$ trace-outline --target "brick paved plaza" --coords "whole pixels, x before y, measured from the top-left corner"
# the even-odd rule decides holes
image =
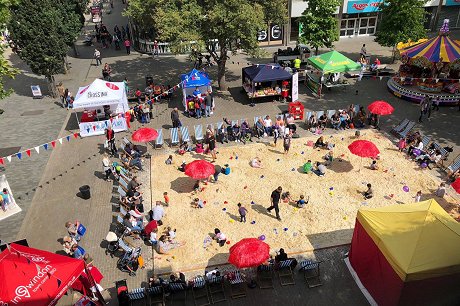
[[[130,289],[142,286],[155,271],[152,259],[153,254],[150,246],[142,246],[144,256],[149,260],[145,269],[138,271],[137,276],[130,277],[116,268],[117,258],[111,258],[104,253],[104,239],[118,212],[116,184],[102,180],[101,154],[103,150],[103,135],[72,140],[47,151],[41,149],[39,156],[33,152],[31,157],[25,157],[21,160],[14,159],[0,168],[0,174],[6,175],[17,201],[23,211],[0,222],[0,239],[7,241],[26,238],[31,246],[53,252],[62,251],[60,240],[66,233],[64,225],[67,220],[79,220],[87,227],[88,232],[81,243],[105,277],[101,285],[108,290],[103,293],[111,305],[117,305],[113,287],[116,280],[127,278]],[[39,145],[75,132],[76,123],[74,114],[62,108],[56,100],[49,97],[38,100],[31,99],[30,85],[38,84],[46,94],[46,85],[43,78],[33,75],[14,53],[8,56],[14,66],[23,72],[8,84],[16,91],[12,96],[0,102],[0,107],[6,111],[0,117],[0,151],[2,156]],[[282,287],[277,284],[274,290],[264,291],[257,289],[251,290],[247,299],[231,301],[232,305],[284,304],[289,305],[366,305],[366,301],[353,280],[341,259],[348,250],[347,245],[335,248],[315,251],[300,255],[305,258],[317,258],[325,261],[322,277],[324,286],[309,290],[299,274],[295,286]],[[308,94],[305,86],[300,83],[300,100],[307,110],[341,109],[350,104],[367,105],[375,100],[386,100],[396,108],[393,115],[381,119],[382,132],[388,131],[391,127],[405,118],[416,121],[419,114],[418,106],[396,98],[387,91],[385,80],[365,79],[359,83],[344,90],[332,90],[319,100]],[[131,87],[145,88],[145,76],[151,75],[155,82],[174,85],[178,83],[180,74],[188,72],[193,66],[185,56],[162,56],[155,59],[136,52],[126,55],[124,50],[102,49],[102,61],[110,64],[114,70],[113,79],[120,81],[125,77],[129,78]],[[241,67],[236,62],[268,62],[269,59],[248,59],[243,53],[229,59],[227,80],[230,91],[216,93],[216,111],[212,117],[199,120],[181,117],[183,124],[192,127],[197,123],[206,124],[221,121],[224,116],[233,119],[269,114],[273,116],[287,110],[287,104],[276,102],[257,103],[251,108],[249,100],[241,92]],[[460,114],[457,107],[443,107],[438,111],[433,113],[430,120],[416,126],[423,134],[430,135],[444,145],[452,145],[454,149],[447,164],[460,153],[460,135],[458,125]],[[100,68],[93,65],[92,56],[95,48],[83,46],[81,38],[77,44],[79,58],[69,52],[70,70],[69,74],[56,76],[57,81],[62,81],[72,92],[100,77]],[[376,55],[384,62],[390,62],[390,49],[379,47],[371,37],[340,40],[335,48],[355,59],[363,41],[367,44],[369,53]],[[167,143],[169,136],[167,129],[171,127],[170,112],[173,107],[181,107],[181,93],[177,90],[171,102],[155,105],[153,121],[146,126],[163,129]],[[121,16],[121,3],[117,2],[111,14],[106,16],[104,20],[110,30],[117,24],[126,24],[126,19]],[[145,205],[149,210],[151,201],[149,186],[149,166],[139,176],[144,183]],[[91,189],[91,200],[82,200],[77,194],[81,185],[89,185]],[[148,149],[151,154],[167,154],[171,151],[166,143],[162,150]],[[426,172],[442,179],[446,174],[437,169]],[[70,305],[72,296],[61,299],[61,305]],[[299,134],[304,137],[308,133],[300,123]],[[131,137],[129,132],[117,134],[118,141],[124,136]],[[214,66],[209,72],[215,80],[216,71]],[[204,271],[189,271],[192,276]],[[140,123],[135,123],[131,131],[139,127]]]

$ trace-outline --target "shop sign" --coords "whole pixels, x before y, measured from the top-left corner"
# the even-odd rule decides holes
[[[359,0],[357,1],[349,1],[347,5],[347,14],[358,13],[363,13],[376,12],[380,11],[379,5],[384,2],[381,0]]]
[[[445,6],[460,6],[460,0],[446,0],[446,2]]]
[[[282,40],[283,36],[283,32],[282,29],[283,28],[278,25],[271,25],[269,31],[266,29],[258,31],[257,36],[258,43],[259,42],[267,42],[270,34],[270,41],[277,41]]]

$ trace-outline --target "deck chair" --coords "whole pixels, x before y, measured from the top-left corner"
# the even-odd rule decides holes
[[[239,121],[237,120],[233,120],[231,121],[232,127]]]
[[[312,114],[312,112],[310,111],[306,111],[304,115],[305,122],[308,128],[309,128],[308,123],[310,118]]]
[[[170,292],[171,292],[171,300],[173,300],[173,298],[183,292],[184,302],[186,305],[187,292],[187,288],[186,284],[182,283],[169,283],[168,287]]]
[[[336,110],[328,110],[327,113],[327,118],[330,120],[332,116],[336,113]]]
[[[210,296],[211,302],[213,304],[227,300],[225,293],[224,284],[224,280],[223,276],[212,275],[212,276],[206,278],[208,291]],[[218,297],[223,296],[220,298]]]
[[[320,276],[320,263],[322,262],[316,262],[308,260],[307,260],[300,262],[300,267],[299,271],[303,271],[305,280],[306,280],[308,288],[312,288],[317,287],[322,285],[321,279]]]
[[[166,302],[165,301],[165,295],[164,290],[162,286],[156,286],[154,287],[146,288],[146,294],[148,302],[148,305],[160,305],[165,306]]]
[[[164,142],[163,132],[163,128],[162,130],[161,128],[157,130],[158,134],[158,136],[155,141],[155,150],[158,146],[162,147]]]
[[[263,289],[274,288],[273,279],[274,271],[274,267],[273,263],[268,265],[260,265],[257,269],[257,281],[259,285],[259,288]]]
[[[280,283],[282,286],[291,285],[295,285],[295,281],[292,269],[291,268],[291,264],[293,263],[293,259],[286,259],[288,260],[280,261],[277,268],[278,276]]]
[[[401,138],[405,138],[410,131],[412,130],[415,125],[415,122],[411,121],[410,121],[402,131],[398,133],[398,136]]]
[[[431,137],[429,136],[423,136],[422,140],[423,146],[423,148],[428,148],[428,144],[430,143],[431,139]]]
[[[316,114],[317,121],[318,120],[320,119],[318,118],[324,114],[324,111],[317,111]]]
[[[360,110],[360,105],[358,104],[357,103],[354,107],[354,112],[356,116],[359,112]]]
[[[178,132],[179,128],[171,128],[170,131],[171,138],[170,141],[171,146],[179,144],[179,134]]]
[[[128,186],[128,182],[125,181],[125,178],[120,176],[119,180],[118,181],[120,185],[124,187],[125,190],[127,190]]]
[[[128,297],[131,305],[132,305],[134,301],[143,300],[145,300],[146,297],[145,292],[145,288],[136,288],[129,292],[128,293]],[[145,306],[145,301],[144,304]]]
[[[195,137],[195,141],[200,141],[204,139],[203,132],[203,130],[202,125],[195,125],[194,128]]]
[[[460,154],[452,163],[452,164],[447,167],[447,169],[449,173],[453,173],[459,169],[460,169]]]
[[[181,137],[181,141],[184,142],[189,142],[190,140],[190,136],[188,127],[184,126],[182,126],[180,127]]]
[[[125,137],[123,137],[122,140],[123,147],[124,147],[129,144],[131,144],[131,141]]]
[[[120,196],[120,201],[121,199],[121,198],[126,196],[126,191],[122,188],[121,184],[120,186],[118,186],[117,192],[118,192]]]
[[[208,291],[206,281],[204,277],[202,276],[198,276],[193,279],[192,292],[193,297],[195,306],[199,306],[210,305],[211,303],[208,293]],[[201,301],[203,302],[198,302]]]
[[[392,130],[390,132],[396,135],[397,135],[406,127],[409,122],[409,120],[407,119],[403,119],[399,124],[392,128]]]
[[[254,126],[256,124],[260,117],[261,119],[261,116],[255,116],[254,119]]]
[[[436,142],[433,142],[432,146],[433,144],[434,149],[439,150],[441,154],[441,157],[440,164],[437,165],[443,167],[443,161],[446,160],[447,154],[448,156],[448,151],[445,149],[440,145]]]
[[[223,126],[224,122],[222,121],[218,122],[216,124],[217,129],[219,129]]]
[[[128,210],[124,207],[120,207],[120,214],[122,215],[126,215],[128,212]]]
[[[247,293],[247,291],[246,293],[247,287],[246,283],[241,274],[239,270],[234,270],[231,274],[230,278],[229,278],[231,293],[231,297],[234,299],[239,298],[246,297]]]

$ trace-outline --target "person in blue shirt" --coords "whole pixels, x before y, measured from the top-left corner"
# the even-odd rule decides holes
[[[73,244],[72,247],[73,257],[77,259],[83,259],[84,253],[80,248],[79,249],[77,244]]]
[[[304,195],[300,195],[300,198],[297,202],[297,207],[299,208],[303,208],[307,203],[308,205],[309,199],[305,200],[304,197]]]
[[[199,87],[195,87],[197,88],[193,91],[193,96],[199,99],[201,99],[201,90],[200,92]]]

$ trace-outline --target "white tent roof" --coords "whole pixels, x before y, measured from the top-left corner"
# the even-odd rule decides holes
[[[117,112],[124,112],[129,109],[128,102],[125,90],[125,86],[123,82],[108,82],[100,79],[96,79],[89,85],[84,87],[80,87],[74,101],[73,106],[74,109],[92,108],[97,108],[106,105],[118,105]]]

